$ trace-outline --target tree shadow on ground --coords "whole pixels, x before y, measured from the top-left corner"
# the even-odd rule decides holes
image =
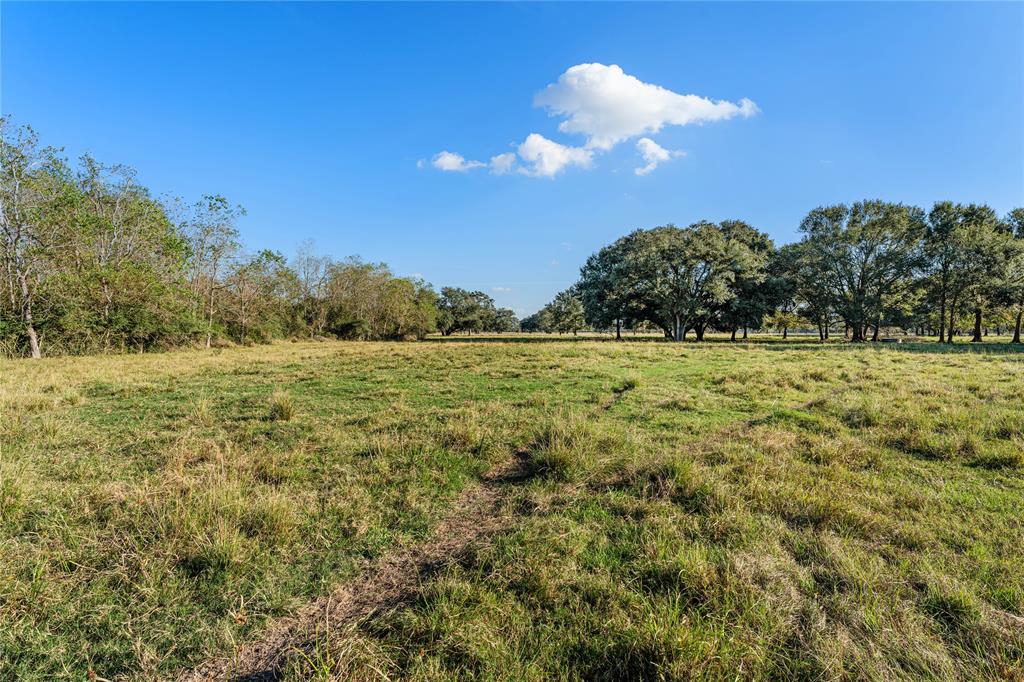
[[[560,344],[590,342],[629,344],[667,344],[687,346],[715,346],[756,347],[771,350],[839,351],[860,348],[917,353],[1016,355],[1024,355],[1024,344],[1013,344],[1005,342],[992,342],[972,343],[966,340],[952,344],[916,340],[897,343],[876,342],[870,341],[855,343],[843,340],[822,341],[812,336],[783,339],[779,337],[766,337],[731,340],[727,338],[707,338],[700,342],[691,339],[678,343],[657,335],[630,336],[625,334],[620,341],[609,335],[569,335],[525,334],[509,335],[484,334],[426,338],[425,342],[443,344],[476,343],[535,344]]]

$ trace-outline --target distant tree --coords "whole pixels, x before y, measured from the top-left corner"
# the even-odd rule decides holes
[[[1007,277],[1006,269],[1012,264],[1009,255],[1012,237],[993,211],[987,206],[955,204],[951,202],[937,202],[929,214],[924,244],[929,266],[929,280],[940,306],[939,336],[949,343],[953,343],[957,317],[967,309],[975,314],[975,341],[981,340],[981,316],[986,300],[994,294],[993,282]]]
[[[521,319],[520,322],[519,331],[526,332],[536,332],[540,331],[539,324],[539,313],[535,313]]]
[[[764,317],[780,306],[789,294],[788,282],[770,269],[776,254],[775,245],[769,237],[746,223],[736,220],[722,221],[719,227],[727,241],[740,244],[749,251],[749,257],[735,261],[733,280],[730,286],[734,295],[724,303],[711,322],[718,327],[730,333],[733,341],[739,328],[759,328]]]
[[[774,312],[785,314],[799,315],[804,319],[810,321],[817,327],[820,341],[829,338],[831,294],[820,274],[823,270],[823,266],[816,259],[813,251],[805,241],[785,245],[776,253],[769,266],[769,271],[776,291]]]
[[[497,308],[495,316],[493,331],[501,333],[505,333],[518,331],[520,327],[520,323],[515,314],[511,309],[505,308]]]
[[[552,302],[545,309],[549,321],[545,323],[554,331],[576,335],[578,331],[586,326],[586,322],[583,305],[574,290],[565,290],[556,295]]]
[[[217,195],[206,195],[194,206],[183,227],[190,243],[191,255],[189,264],[191,289],[198,308],[205,319],[205,346],[210,347],[219,320],[218,295],[225,286],[224,277],[232,260],[240,250],[239,235],[235,222],[246,213],[242,206],[232,206],[224,197]]]
[[[1013,311],[1014,323],[1014,329],[1012,343],[1017,344],[1021,343],[1022,318],[1024,318],[1024,208],[1014,208],[1007,216],[1005,220],[1014,239],[1013,247],[1007,267],[1007,289],[1010,307]]]
[[[246,344],[254,333],[257,340],[261,341],[284,334],[290,305],[289,292],[296,290],[295,273],[288,267],[285,258],[280,254],[266,249],[252,256],[241,259],[235,262],[226,280],[225,306],[229,330],[239,343]]]
[[[655,320],[677,341],[683,340],[688,330],[706,320],[710,312],[735,297],[736,293],[732,286],[735,282],[737,271],[752,267],[753,259],[750,249],[737,240],[729,241],[716,225],[709,223],[698,223],[685,228],[670,226],[655,228],[644,233],[637,246],[630,255],[630,266],[635,272],[641,297],[648,301],[648,310],[657,314]],[[702,326],[697,336],[702,336]]]
[[[850,330],[854,341],[865,341],[868,328],[873,327],[877,339],[886,307],[907,293],[923,263],[920,242],[924,224],[920,211],[911,207],[878,201],[863,201],[850,206],[840,205],[816,208],[800,223],[805,245],[802,254],[815,269],[811,274],[822,282],[829,294],[830,308],[841,316]]]
[[[496,331],[499,324],[497,310],[493,298],[479,291],[468,291],[464,289],[452,287],[443,287],[438,303],[438,328],[445,337],[457,331],[475,332]]]
[[[636,304],[634,280],[635,273],[630,270],[628,255],[635,241],[635,233],[620,239],[589,257],[581,270],[580,278],[576,286],[587,323],[597,329],[615,327],[616,339],[621,339],[621,330],[624,323],[632,318],[635,313]]]
[[[306,241],[299,248],[293,261],[293,268],[296,274],[299,292],[299,301],[300,313],[310,336],[321,336],[325,333],[329,308],[329,302],[327,296],[327,287],[333,262],[331,257],[316,255],[312,242]]]
[[[341,338],[356,339],[402,339],[408,337],[422,338],[437,329],[437,294],[427,285],[419,280],[395,277],[385,265],[364,262],[356,257],[331,265],[327,289],[328,304],[327,331]]]
[[[770,327],[776,329],[782,334],[783,339],[788,339],[788,330],[799,326],[806,323],[806,320],[796,313],[791,311],[777,311],[767,316],[765,322]]]

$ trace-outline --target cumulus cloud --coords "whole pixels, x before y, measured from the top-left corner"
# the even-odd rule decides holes
[[[511,292],[512,290],[511,288],[507,287],[500,286],[496,286],[491,289],[495,292],[502,293]]]
[[[512,172],[516,163],[516,155],[513,151],[493,156],[490,161],[490,168],[492,173],[498,175],[503,175]]]
[[[636,146],[646,165],[634,169],[635,174],[639,176],[645,175],[653,171],[659,164],[681,156],[685,156],[685,152],[681,150],[667,150],[659,145],[651,139],[646,137],[638,140]]]
[[[589,150],[583,148],[566,146],[548,139],[538,133],[531,133],[517,149],[519,156],[527,165],[526,174],[541,177],[553,177],[566,168],[572,166],[588,167],[592,164],[593,153]]]
[[[749,117],[759,112],[756,103],[744,97],[738,101],[714,100],[693,94],[680,94],[658,85],[644,82],[626,73],[617,65],[590,63],[570,67],[558,79],[535,95],[534,105],[546,108],[551,115],[563,118],[557,129],[564,133],[585,136],[584,146],[572,146],[553,141],[538,133],[531,133],[515,151],[492,156],[488,163],[469,160],[454,152],[444,151],[433,157],[432,166],[444,171],[464,172],[480,168],[489,168],[492,174],[503,175],[515,172],[536,177],[554,177],[569,167],[588,168],[592,166],[595,154],[608,151],[621,142],[643,136],[636,144],[646,164],[634,170],[638,176],[650,173],[660,164],[684,153],[665,149],[648,137],[667,126],[701,124],[739,117]]]
[[[483,167],[487,164],[477,161],[469,160],[465,159],[462,155],[448,151],[442,151],[434,156],[432,160],[432,165],[437,169],[448,172],[465,172],[477,168]]]
[[[547,108],[551,114],[567,118],[559,124],[559,131],[587,135],[587,148],[607,150],[622,141],[646,133],[656,133],[666,125],[684,125],[724,120],[738,116],[749,117],[759,112],[755,103],[745,98],[736,103],[723,100],[715,101],[694,94],[682,95],[657,85],[644,82],[624,72],[619,66],[595,63],[574,65],[563,73],[555,83],[549,85],[535,97],[535,105]]]

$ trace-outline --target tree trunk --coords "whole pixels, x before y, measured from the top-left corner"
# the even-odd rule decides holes
[[[947,329],[947,344],[954,344],[955,318],[956,302],[955,298],[950,307],[949,318],[949,323]]]
[[[852,326],[852,333],[853,331],[851,342],[859,342],[863,341],[863,333],[861,323],[857,323]],[[848,331],[850,327],[848,324]]]
[[[621,320],[620,318],[616,318],[616,340],[621,340]]]
[[[872,341],[876,342],[880,339],[879,338],[880,323],[876,322],[874,326],[873,336],[872,337]]]
[[[938,340],[941,344],[944,340],[945,332],[946,306],[946,293],[944,288],[941,294],[940,311],[940,323],[938,335]]]
[[[748,327],[744,324],[743,330],[743,334],[742,339],[747,341],[748,337]]]
[[[782,337],[785,341],[788,337],[788,326],[784,326],[783,328],[783,332]]]
[[[34,359],[41,359],[41,351],[37,333],[34,328],[33,324],[29,322],[26,327],[26,334],[29,340],[31,357]]]
[[[32,299],[26,275],[19,267],[17,275],[22,295],[22,320],[25,325],[25,332],[29,340],[31,357],[34,359],[41,359],[41,351],[38,336],[34,326],[34,319],[32,309]]]
[[[735,325],[732,328],[730,341],[735,342],[736,340],[737,329]]]
[[[982,330],[982,310],[979,306],[975,311],[974,331],[972,339],[972,343],[978,343],[983,341]]]
[[[1022,317],[1024,317],[1024,308],[1022,308],[1018,311],[1015,322],[1014,334],[1011,343],[1017,344],[1021,344],[1021,337]]]

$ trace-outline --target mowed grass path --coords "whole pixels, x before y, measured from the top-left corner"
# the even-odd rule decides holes
[[[353,628],[329,629],[313,654],[297,655],[286,673],[289,678],[542,679],[730,678],[1013,679],[1024,675],[1024,356],[991,346],[989,353],[805,344],[686,344],[565,342],[300,343],[223,352],[0,362],[0,679],[83,679],[90,669],[106,679],[161,679],[258,635],[269,618],[290,613],[392,547],[418,542],[450,512],[459,492],[517,451],[528,451],[533,478],[507,500],[510,528],[427,582],[418,597],[392,613]]]

